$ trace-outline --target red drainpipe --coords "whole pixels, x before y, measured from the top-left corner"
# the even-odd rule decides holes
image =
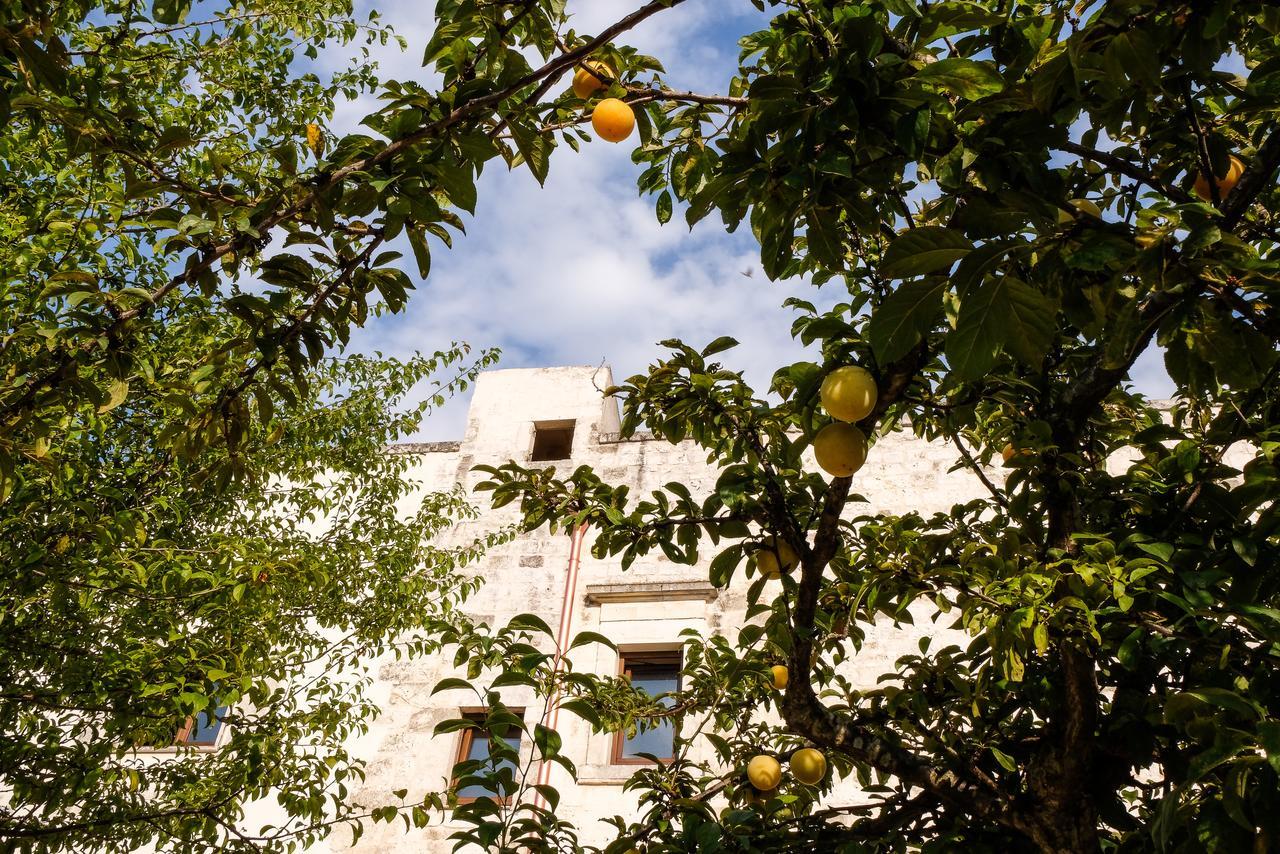
[[[553,665],[553,671],[558,674],[562,666],[563,652],[569,641],[569,633],[572,625],[582,544],[588,527],[581,523],[574,531],[572,535],[561,614],[556,640],[556,653]],[[558,724],[559,708],[559,691],[557,687],[550,699],[543,722],[550,729],[555,730]],[[551,766],[549,762],[543,761],[539,765],[536,781],[538,785],[544,785],[549,781]],[[541,806],[545,803],[540,793],[535,789],[534,806]]]

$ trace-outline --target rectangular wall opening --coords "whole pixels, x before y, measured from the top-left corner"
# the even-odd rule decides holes
[[[535,422],[533,447],[530,460],[534,462],[570,459],[571,455],[575,422],[570,420]]]

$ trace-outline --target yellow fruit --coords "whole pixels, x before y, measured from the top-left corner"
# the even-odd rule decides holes
[[[1102,212],[1098,205],[1092,201],[1087,199],[1072,199],[1067,202],[1068,206],[1074,208],[1079,214],[1086,214],[1095,218],[1102,219]],[[1058,212],[1058,224],[1068,224],[1074,220],[1075,216],[1066,210],[1060,208]]]
[[[755,788],[763,792],[767,792],[776,788],[780,784],[782,773],[781,765],[776,758],[766,755],[757,755],[750,760],[747,770],[748,779]]]
[[[306,124],[306,136],[307,144],[318,159],[323,152],[323,134],[319,126],[312,123]]]
[[[1010,442],[1004,446],[1001,452],[1003,462],[1007,464],[1010,460],[1016,456],[1026,456],[1033,455],[1034,452],[1028,448],[1015,448]]]
[[[789,676],[788,668],[783,665],[775,665],[770,668],[773,686],[777,690],[783,690],[787,687]]]
[[[615,72],[609,64],[599,61],[588,61],[576,70],[572,82],[572,89],[577,98],[586,99],[596,92],[605,87],[605,82],[591,72],[597,72],[612,80],[615,76]]]
[[[1226,173],[1216,177],[1216,181],[1219,200],[1225,199],[1237,183],[1245,168],[1243,162],[1232,154],[1229,159],[1229,165]],[[1212,191],[1206,175],[1200,173],[1195,181],[1194,188],[1195,193],[1206,201],[1212,201]]]
[[[592,125],[599,136],[607,141],[617,143],[626,139],[635,127],[635,116],[631,106],[617,98],[606,98],[599,103],[592,112]]]
[[[799,557],[793,548],[786,542],[775,537],[771,537],[766,540],[762,549],[757,552],[757,566],[762,574],[769,578],[778,578],[782,573],[791,571],[797,565]]]
[[[826,773],[827,764],[823,753],[813,748],[804,748],[794,753],[790,761],[791,772],[796,779],[808,785],[815,785],[823,779]]]
[[[833,418],[847,422],[856,422],[866,417],[874,408],[878,395],[878,391],[874,377],[865,369],[855,366],[846,366],[836,369],[828,374],[821,385],[820,394],[822,405]]]
[[[842,422],[837,422],[826,426],[816,436],[813,444],[815,456],[819,466],[828,473],[837,477],[849,477],[858,471],[865,462],[867,451],[867,438],[858,427]]]

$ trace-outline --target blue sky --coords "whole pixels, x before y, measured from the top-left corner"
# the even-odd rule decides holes
[[[730,334],[743,344],[724,358],[762,391],[775,368],[802,358],[806,351],[788,335],[793,314],[780,306],[788,295],[818,298],[808,282],[769,282],[759,269],[756,244],[745,227],[736,235],[726,234],[714,214],[690,233],[679,212],[666,227],[657,225],[651,199],[638,197],[629,145],[594,142],[576,153],[563,145],[554,155],[547,184],[541,188],[525,169],[508,172],[501,161],[490,161],[478,184],[478,208],[451,251],[435,245],[430,279],[419,283],[404,314],[377,319],[353,338],[354,350],[398,355],[435,350],[462,339],[476,348],[499,347],[503,352],[500,368],[610,363],[617,380],[638,372],[663,352],[656,342],[674,336],[696,346]],[[722,93],[736,65],[737,39],[765,21],[747,0],[693,0],[644,21],[620,40],[662,60],[669,86]],[[374,7],[409,44],[403,52],[393,42],[376,53],[382,78],[431,80],[420,61],[433,24],[430,1],[382,0],[361,5],[363,13]],[[574,27],[580,33],[594,33],[638,7],[642,0],[568,0]],[[430,415],[418,439],[459,439],[464,433],[467,400],[464,396]],[[1168,383],[1158,359],[1147,358],[1135,371],[1139,386],[1153,395],[1167,394]],[[337,132],[351,131],[378,103],[366,98],[342,105],[332,124]],[[347,53],[336,50],[320,64],[335,69],[346,65]]]

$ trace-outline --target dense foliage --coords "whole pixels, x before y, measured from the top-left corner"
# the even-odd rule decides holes
[[[1277,574],[1277,235],[1280,63],[1280,11],[1263,2],[795,2],[778,3],[768,28],[743,38],[741,68],[724,97],[646,107],[648,134],[635,156],[663,221],[680,201],[690,224],[716,214],[730,230],[749,223],[771,277],[810,276],[822,299],[793,299],[795,336],[821,347],[821,361],[779,367],[766,399],[726,364],[732,340],[697,348],[670,341],[671,355],[621,387],[625,433],[643,426],[672,441],[693,440],[723,469],[714,495],[692,497],[676,485],[641,499],[581,471],[559,480],[512,465],[491,472],[496,501],[521,500],[528,524],[591,525],[597,554],[623,554],[625,564],[657,548],[679,562],[712,548],[711,581],[723,585],[751,569],[767,535],[782,537],[803,559],[776,598],[757,576],[749,590],[761,621],[730,639],[692,641],[682,707],[685,732],[713,739],[719,760],[710,766],[680,762],[637,778],[647,815],[621,825],[620,852],[645,839],[645,850],[985,850],[1264,851],[1280,842],[1280,578]],[[900,429],[948,443],[985,496],[938,517],[860,510],[856,477],[823,478],[799,462],[826,417],[816,398],[824,374],[851,363],[873,371],[879,400],[860,426],[872,438]],[[760,806],[744,797],[741,772],[754,753],[788,751],[809,742],[827,751],[839,775],[857,775],[879,805],[814,804],[813,790],[794,784]],[[875,689],[852,686],[838,665],[856,653],[871,624],[910,620],[917,603],[970,634],[970,643],[904,657]],[[1171,410],[1157,408],[1129,385],[1135,360],[1158,346],[1177,391]],[[764,667],[781,659],[791,668],[778,728],[765,726]],[[595,698],[581,710],[606,726],[633,725],[644,713]],[[1200,175],[1227,176],[1231,154],[1246,166],[1240,180],[1193,189]],[[581,678],[545,676],[571,695],[591,694]],[[1241,454],[1242,468],[1223,463],[1229,447]],[[740,794],[722,810],[725,787]]]
[[[1275,525],[1276,231],[1280,12],[1262,0],[1031,2],[1027,0],[752,0],[770,23],[744,39],[740,71],[719,96],[667,89],[660,64],[612,40],[680,0],[654,0],[589,39],[568,28],[564,0],[440,0],[426,57],[441,83],[387,82],[368,133],[330,139],[320,126],[335,93],[373,84],[359,68],[329,85],[292,75],[297,50],[359,35],[342,4],[231,3],[202,28],[185,0],[53,5],[10,1],[0,49],[6,178],[0,459],[7,524],[24,525],[7,570],[5,619],[29,622],[25,603],[85,620],[110,592],[80,599],[38,572],[134,590],[153,574],[136,554],[150,542],[209,544],[216,527],[170,530],[144,493],[85,492],[99,455],[110,472],[173,471],[176,491],[212,484],[217,526],[253,526],[234,499],[250,478],[284,408],[322,404],[316,365],[374,310],[400,308],[411,284],[384,243],[404,239],[425,277],[433,239],[447,245],[475,203],[475,176],[494,157],[545,177],[555,145],[585,141],[583,101],[556,83],[587,57],[606,59],[618,76],[602,91],[637,108],[641,191],[655,194],[657,216],[750,225],[770,277],[808,277],[823,299],[792,299],[797,337],[820,348],[821,361],[779,367],[768,397],[723,364],[732,341],[685,346],[620,388],[628,433],[643,425],[671,441],[696,441],[723,470],[715,494],[694,497],[677,485],[639,501],[582,470],[566,478],[510,466],[491,471],[495,501],[521,501],[527,525],[591,526],[597,553],[637,558],[656,548],[678,562],[714,548],[713,583],[751,573],[765,536],[781,537],[803,558],[776,598],[751,581],[754,623],[732,638],[689,639],[680,708],[684,736],[714,744],[717,763],[676,762],[636,773],[644,814],[621,820],[612,851],[817,849],[1267,850],[1280,840],[1279,597]],[[826,371],[855,362],[874,372],[880,398],[860,427],[871,437],[902,429],[949,443],[989,496],[937,517],[861,513],[854,478],[823,478],[799,464],[824,416],[815,395]],[[438,627],[494,711],[486,725],[496,736],[523,724],[501,708],[502,685],[530,684],[603,729],[648,725],[666,710],[617,681],[575,672],[532,638],[546,627],[527,617],[506,628]],[[908,657],[875,690],[855,689],[839,671],[875,620],[907,620],[913,603],[938,609],[973,641]],[[577,845],[547,786],[509,810],[483,799],[454,811],[461,845],[563,849]],[[825,749],[836,774],[855,774],[877,798],[873,805],[817,804],[813,789],[789,785],[775,797],[748,801],[741,769],[760,750],[785,754],[807,742]],[[202,658],[200,692],[176,692],[179,662],[162,659],[169,681],[126,667],[130,689],[163,684],[155,714],[194,710],[236,671]],[[8,700],[36,762],[70,761],[78,743],[38,738],[58,710],[33,710],[30,691]],[[1158,410],[1128,385],[1135,360],[1159,346],[1178,392],[1172,410]],[[46,516],[60,465],[93,509],[66,513],[76,532],[64,546]],[[102,823],[131,842],[123,784],[94,757],[81,779],[117,793]],[[767,722],[766,666],[782,660],[791,668],[778,727]],[[460,771],[528,795],[527,778],[492,764]],[[536,755],[569,767],[556,732],[535,728]],[[218,608],[261,599],[223,572]],[[1002,479],[983,468],[1008,443],[1015,450]],[[1226,175],[1233,153],[1246,167],[1235,186],[1196,177]],[[47,819],[34,810],[7,813],[8,828]],[[375,818],[426,820],[421,805]],[[1241,471],[1222,462],[1229,447],[1246,449]],[[136,579],[122,576],[125,555],[143,567]]]
[[[304,269],[288,253],[259,257],[268,235],[255,233],[252,213],[289,195],[310,134],[314,154],[323,149],[322,123],[341,92],[355,93],[374,82],[362,64],[327,81],[295,69],[304,53],[386,35],[376,24],[356,26],[347,3],[222,3],[209,21],[185,21],[181,4],[157,3],[150,17],[133,2],[107,5],[34,3],[0,30],[0,188],[0,814],[0,848],[7,850],[230,850],[306,843],[361,812],[347,792],[360,783],[363,765],[344,748],[377,712],[366,697],[367,663],[378,655],[432,652],[477,581],[458,572],[496,538],[439,546],[441,532],[474,512],[461,493],[429,494],[408,475],[410,459],[385,453],[387,444],[415,431],[423,414],[494,360],[460,345],[432,356],[395,360],[338,353],[348,328],[369,313],[401,305],[404,276],[351,265],[369,256],[340,230],[318,251],[348,260]],[[224,725],[216,754],[173,744],[196,722]],[[245,806],[265,797],[272,826],[241,825]],[[300,290],[299,268],[316,278],[313,291]]]

